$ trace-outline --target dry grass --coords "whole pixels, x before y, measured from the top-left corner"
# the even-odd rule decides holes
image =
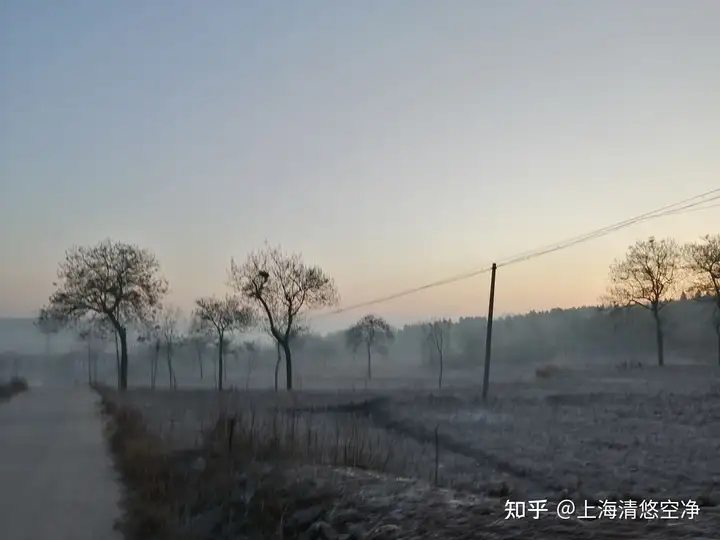
[[[359,397],[323,395],[299,395],[294,399],[282,394],[228,392],[210,399],[212,392],[197,394],[192,392],[155,393],[130,392],[120,400],[142,411],[147,427],[174,449],[199,448],[211,438],[217,446],[232,429],[232,453],[257,461],[289,460],[312,465],[350,467],[434,481],[436,470],[436,448],[433,440],[419,441],[378,425],[369,416],[373,409],[371,404],[378,396]],[[443,453],[438,482],[443,485],[449,480],[448,467],[465,470],[473,467],[472,460]]]
[[[246,411],[219,411],[212,427],[206,434],[205,440],[213,444],[215,449],[235,456],[240,459],[260,461],[298,461],[306,464],[348,467],[428,478],[433,477],[434,471],[428,469],[428,465],[434,462],[434,448],[398,436],[373,426],[366,418],[350,414],[336,415],[320,412],[295,412],[282,410],[276,407],[270,410],[252,406]]]
[[[9,383],[4,384],[0,384],[0,401],[10,399],[15,395],[22,392],[27,391],[29,388],[28,383],[24,379],[20,378],[12,378]]]
[[[548,451],[594,456],[581,429],[593,417],[595,426],[615,409],[595,394],[553,394],[551,404],[541,395],[525,401],[499,400],[488,413],[514,418],[513,423],[488,422],[485,430],[470,413],[477,412],[470,399],[416,395],[395,396],[381,407],[369,407],[363,400],[304,394],[293,397],[282,394],[272,398],[259,393],[128,393],[122,396],[113,391],[105,393],[109,402],[124,403],[112,412],[128,441],[114,441],[116,459],[129,488],[125,529],[129,538],[196,540],[208,538],[289,539],[309,537],[294,523],[297,512],[317,505],[322,511],[318,521],[325,521],[341,533],[345,532],[337,516],[352,509],[365,527],[364,540],[385,526],[397,529],[389,538],[420,539],[441,538],[470,540],[482,530],[485,538],[697,538],[716,521],[711,509],[703,508],[703,521],[679,523],[602,522],[582,523],[554,519],[505,521],[502,506],[505,498],[527,499],[506,489],[493,495],[479,476],[483,470],[497,468],[493,457],[512,455],[511,465],[525,466],[519,446],[526,448],[536,467],[522,477],[508,473],[512,486],[528,483],[550,496],[543,481],[555,478]],[[662,410],[670,423],[654,422],[665,431],[699,420],[683,401],[669,403],[642,395],[640,409],[631,403],[617,405],[626,417],[612,419],[612,425],[637,419],[630,432],[634,436],[640,433],[639,424]],[[423,424],[430,436],[439,422],[441,437],[440,484],[466,487],[457,480],[466,468],[481,481],[467,487],[475,493],[432,487],[436,459],[435,446],[423,436],[407,437],[391,429],[381,414],[384,409],[397,424]],[[619,485],[601,455],[579,465]],[[560,424],[556,441],[544,439],[522,421],[548,432],[551,421]],[[477,456],[456,469],[447,457],[456,454]],[[698,495],[673,491],[672,499]],[[639,447],[649,456],[651,439]],[[682,419],[671,416],[675,408],[684,411]],[[698,402],[709,408],[714,401],[705,398]],[[622,443],[618,433],[612,432],[611,441]],[[555,384],[559,377],[531,387]],[[599,484],[588,492],[593,495],[606,485]],[[475,501],[459,504],[474,495]]]
[[[106,418],[106,435],[115,464],[126,485],[122,502],[123,516],[118,527],[127,539],[180,539],[173,528],[178,502],[187,488],[183,472],[173,461],[167,448],[160,439],[147,431],[138,412],[128,407],[116,405],[106,392],[100,390],[103,412]]]
[[[245,411],[217,410],[214,419],[195,448],[179,450],[172,443],[171,432],[162,437],[147,430],[140,412],[127,405],[118,405],[113,391],[99,389],[108,421],[107,437],[116,465],[127,487],[123,503],[124,516],[119,526],[127,539],[184,540],[206,538],[208,534],[221,534],[216,525],[210,530],[200,531],[192,524],[206,514],[222,516],[223,528],[243,527],[263,538],[295,538],[300,531],[292,519],[296,512],[316,505],[331,510],[348,494],[346,487],[324,479],[333,470],[344,467],[369,471],[399,471],[417,466],[412,461],[413,452],[403,452],[403,445],[389,433],[371,427],[366,419],[357,418],[347,421],[321,413],[302,413],[252,407]],[[377,478],[370,478],[370,482],[377,483]]]

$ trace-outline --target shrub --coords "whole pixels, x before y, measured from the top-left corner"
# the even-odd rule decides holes
[[[556,375],[560,372],[560,368],[557,366],[551,364],[541,365],[541,366],[537,367],[535,372],[536,378],[548,378],[552,377]]]
[[[10,382],[5,384],[0,384],[0,399],[8,399],[19,393],[29,390],[29,385],[25,379],[15,377],[10,380]]]

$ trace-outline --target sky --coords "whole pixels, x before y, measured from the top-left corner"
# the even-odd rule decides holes
[[[170,302],[188,311],[197,296],[225,294],[228,264],[269,242],[321,266],[336,279],[343,307],[464,272],[720,187],[720,3],[715,0],[480,1],[476,0],[362,0],[103,2],[87,0],[7,0],[0,9],[0,316],[32,316],[46,300],[66,248],[111,238],[153,249],[171,284]],[[718,231],[718,208],[664,218],[547,256],[498,270],[496,311],[504,313],[593,304],[605,288],[608,265],[636,240],[652,234],[687,241]],[[487,313],[488,275],[367,308],[396,321]],[[344,324],[364,314],[361,310],[323,319],[322,325]]]

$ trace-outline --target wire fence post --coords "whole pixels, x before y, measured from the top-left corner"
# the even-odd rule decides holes
[[[485,359],[483,380],[482,395],[483,402],[487,400],[489,380],[491,353],[493,316],[495,288],[495,284],[497,265],[493,262],[491,272],[491,277],[489,301],[487,327],[485,349]]]

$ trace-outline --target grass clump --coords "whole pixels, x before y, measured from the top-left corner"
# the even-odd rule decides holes
[[[546,364],[537,367],[535,371],[536,378],[541,379],[545,379],[557,376],[562,371],[558,366],[551,364]]]
[[[177,503],[182,497],[185,487],[182,470],[173,463],[171,455],[161,440],[150,433],[145,429],[140,413],[130,407],[117,405],[106,392],[99,390],[102,400],[102,411],[106,418],[106,436],[115,465],[125,484],[122,505],[123,515],[117,527],[127,539],[173,539],[180,540],[173,526],[177,512]]]
[[[196,445],[179,449],[172,437],[149,431],[138,409],[127,405],[113,390],[98,388],[107,422],[107,440],[117,468],[126,486],[123,501],[123,517],[118,527],[127,539],[190,540],[221,537],[270,538],[295,539],[341,503],[345,489],[330,479],[336,467],[400,473],[413,468],[407,457],[417,456],[419,448],[404,448],[396,436],[371,426],[368,419],[352,415],[288,411],[277,408],[251,406],[243,410],[218,409]],[[182,429],[182,423],[173,430]]]
[[[29,386],[26,380],[22,378],[17,377],[13,377],[9,382],[4,384],[0,384],[0,400],[10,399],[17,394],[24,392],[29,390]]]

